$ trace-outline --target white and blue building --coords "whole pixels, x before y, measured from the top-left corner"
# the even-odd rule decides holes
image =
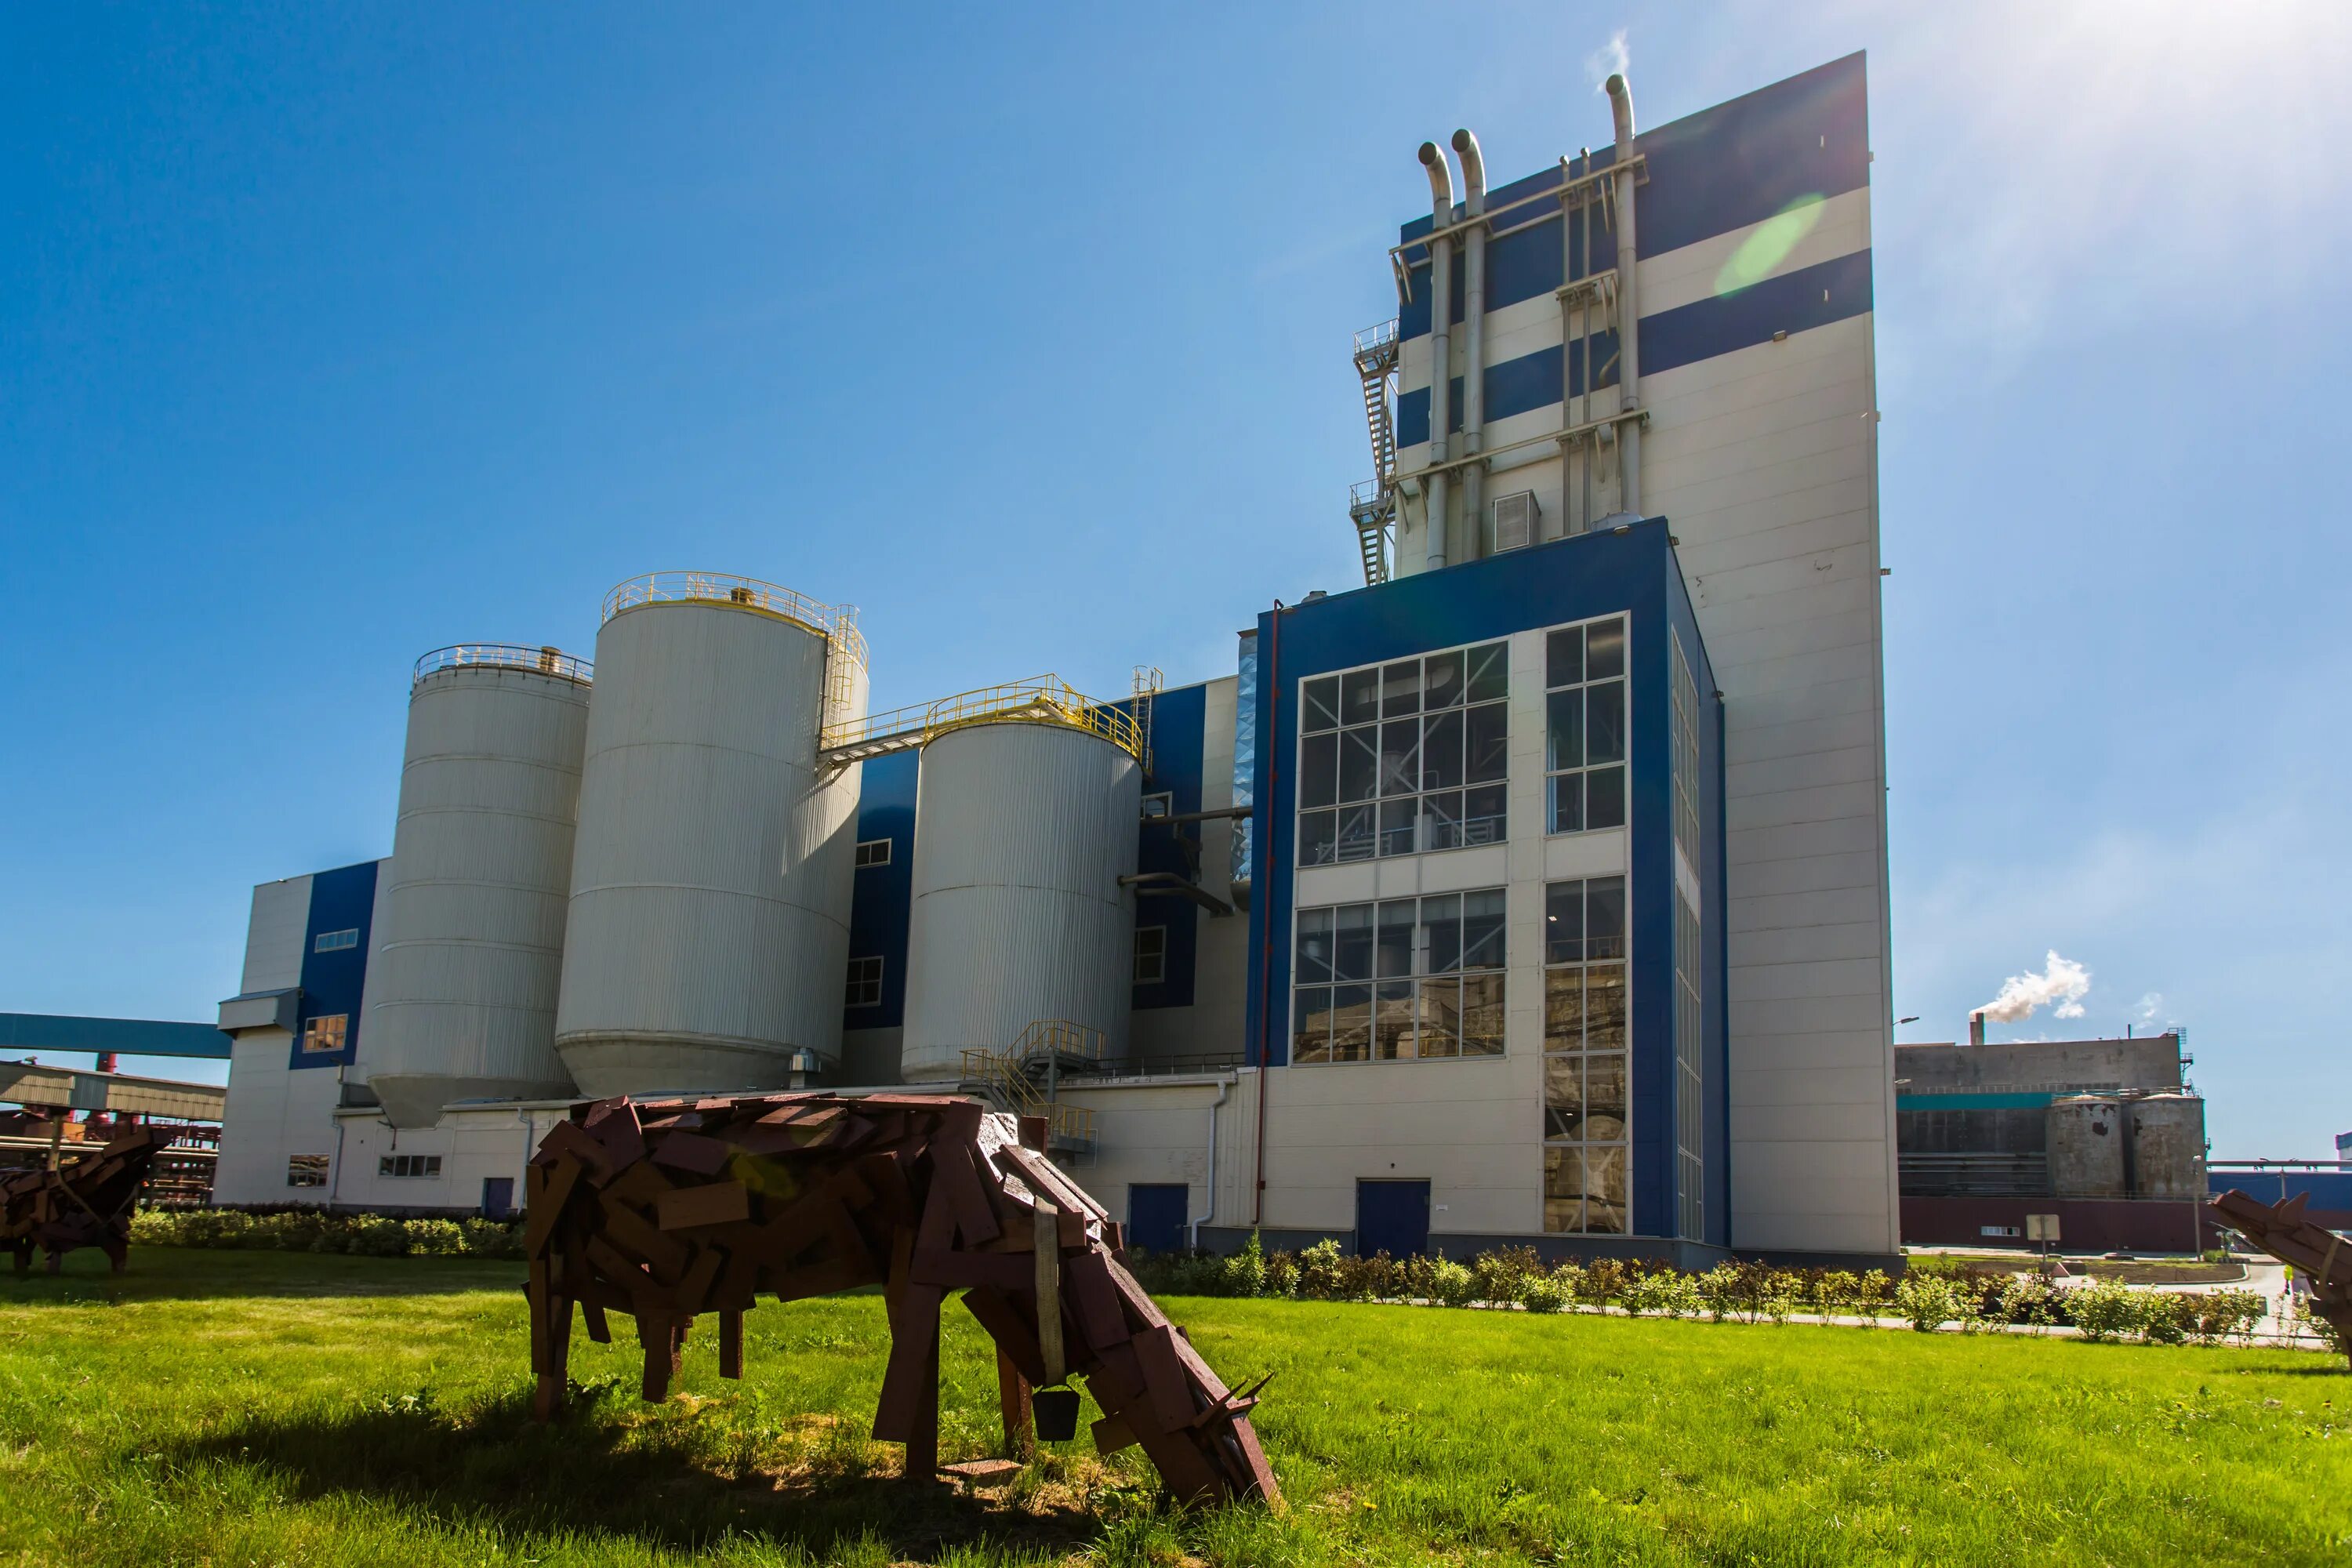
[[[1005,887],[1084,894],[1118,925],[1115,984],[1086,985],[1015,931],[977,969],[997,1016],[1069,1020],[1106,1042],[1101,1068],[1055,1067],[1056,1100],[1092,1122],[1066,1156],[1149,1246],[1344,1238],[1369,1251],[1531,1243],[1558,1252],[1883,1258],[1897,1253],[1867,126],[1859,55],[1485,192],[1471,142],[1461,201],[1404,221],[1388,261],[1401,306],[1357,362],[1375,393],[1377,481],[1355,510],[1367,585],[1269,608],[1240,634],[1234,668],[1117,700],[1120,723],[1082,722],[1111,749],[1046,773],[1036,816],[1136,796],[1133,835],[1056,864],[991,871]],[[382,898],[413,882],[394,858],[258,888],[247,972],[221,1022],[237,1037],[220,1197],[459,1211],[510,1204],[525,1153],[567,1099],[454,1095],[431,1123],[397,1126],[368,1089],[367,994]],[[693,602],[832,639],[804,716],[777,718],[770,688],[709,699],[756,704],[780,773],[854,795],[854,810],[794,827],[776,899],[845,960],[838,1025],[776,1026],[774,1070],[844,1089],[939,1079],[941,1046],[1005,1052],[1015,1039],[909,1039],[936,1000],[918,918],[927,859],[986,814],[939,809],[941,722],[863,721],[864,644],[795,596],[716,576]],[[532,795],[534,821],[615,842],[611,815],[676,805],[615,798],[595,761],[621,720],[583,663],[562,677],[588,692],[585,782]],[[539,837],[546,974],[585,962],[562,931],[562,843]],[[515,981],[502,1027],[544,1005],[539,1074],[565,1049],[552,981]],[[741,985],[805,986],[792,963],[751,953]],[[997,704],[969,723],[1070,725],[1052,709]],[[679,615],[674,601],[616,591],[606,619]],[[573,907],[613,878],[582,848],[568,888]],[[704,994],[739,983],[716,964],[693,979]],[[631,1025],[658,1059],[659,1020]]]

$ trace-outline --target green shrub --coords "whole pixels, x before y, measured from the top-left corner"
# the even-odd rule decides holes
[[[2135,1293],[2138,1296],[2138,1331],[2142,1342],[2152,1344],[2177,1344],[2184,1342],[2195,1330],[2197,1316],[2193,1298],[2182,1293],[2143,1291]]]
[[[1226,1260],[1226,1279],[1231,1294],[1250,1299],[1265,1294],[1266,1265],[1258,1231],[1253,1229],[1243,1247]]]
[[[1529,1282],[1545,1272],[1542,1261],[1532,1247],[1521,1246],[1480,1253],[1471,1264],[1476,1299],[1498,1305],[1515,1303],[1523,1300]]]
[[[1265,1286],[1265,1294],[1275,1297],[1291,1297],[1297,1293],[1299,1272],[1297,1258],[1289,1252],[1277,1251],[1266,1258]]]
[[[1348,1261],[1335,1238],[1326,1237],[1303,1250],[1297,1256],[1297,1279],[1296,1292],[1302,1300],[1338,1300],[1346,1299],[1342,1293],[1343,1278]]]
[[[464,1234],[459,1225],[451,1219],[423,1218],[404,1221],[406,1254],[416,1256],[460,1256],[465,1248]]]
[[[2060,1322],[2064,1318],[2063,1290],[2035,1275],[2012,1275],[1999,1287],[1991,1312],[2000,1321],[2017,1325],[2045,1326]]]
[[[458,1221],[465,1254],[478,1258],[520,1258],[522,1254],[522,1226],[516,1224],[475,1217]]]
[[[1431,1260],[1427,1274],[1429,1298],[1441,1306],[1458,1308],[1468,1306],[1476,1296],[1476,1279],[1471,1268],[1450,1259],[1438,1258]]]
[[[2068,1311],[2084,1339],[2096,1342],[2122,1338],[2135,1331],[2141,1323],[2141,1310],[2134,1291],[2116,1279],[2097,1279],[2069,1291],[2067,1301]]]
[[[2255,1329],[2265,1315],[2267,1304],[2262,1293],[2248,1289],[2221,1289],[2182,1299],[2192,1305],[2194,1320],[2190,1331],[2200,1343],[2210,1344],[2232,1342],[2242,1344],[2250,1343]]]
[[[1973,1290],[1958,1282],[1948,1274],[1932,1272],[1908,1275],[1896,1284],[1894,1296],[1895,1310],[1918,1332],[1932,1332],[1948,1323],[1958,1322],[1964,1327],[1973,1326],[1979,1315]]]
[[[1648,1270],[1630,1279],[1620,1299],[1627,1310],[1637,1316],[1651,1313],[1677,1319],[1694,1315],[1703,1309],[1700,1279],[1671,1268]]]
[[[1523,1283],[1520,1300],[1529,1312],[1558,1313],[1566,1311],[1573,1300],[1573,1287],[1558,1272],[1550,1274],[1538,1273],[1531,1276]]]

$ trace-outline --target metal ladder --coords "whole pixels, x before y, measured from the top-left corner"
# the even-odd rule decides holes
[[[1104,1033],[1064,1019],[1035,1020],[1003,1053],[978,1047],[962,1050],[961,1089],[982,1095],[1003,1110],[1016,1116],[1045,1118],[1048,1124],[1048,1151],[1091,1156],[1097,1147],[1094,1112],[1091,1109],[1063,1104],[1056,1098],[1063,1071],[1098,1072],[1103,1069]]]
[[[1392,319],[1355,333],[1352,356],[1360,377],[1375,477],[1351,488],[1349,514],[1358,533],[1367,586],[1390,581],[1389,540],[1396,511],[1393,484],[1396,452],[1394,420],[1394,378],[1400,363],[1399,321]]]

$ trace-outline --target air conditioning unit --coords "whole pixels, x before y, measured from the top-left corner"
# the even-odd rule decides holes
[[[1539,510],[1534,491],[1523,491],[1497,497],[1493,504],[1495,552],[1498,552],[1527,547],[1537,541]]]

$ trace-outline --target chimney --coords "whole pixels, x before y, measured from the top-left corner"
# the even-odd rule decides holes
[[[118,1054],[112,1051],[98,1052],[94,1069],[100,1074],[112,1074],[118,1071]]]
[[[1986,1043],[1986,1029],[1984,1015],[1980,1011],[1970,1014],[1969,1024],[1969,1044],[1973,1047],[1983,1047]]]

